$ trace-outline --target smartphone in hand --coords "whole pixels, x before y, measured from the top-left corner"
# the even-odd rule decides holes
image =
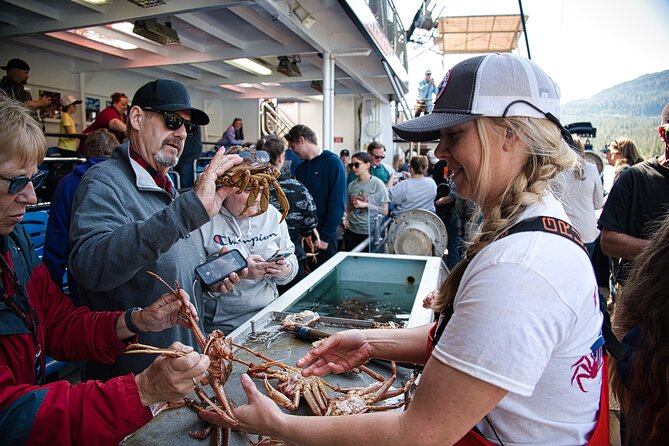
[[[196,267],[195,272],[202,283],[207,286],[211,286],[216,284],[227,278],[230,274],[239,272],[248,266],[246,261],[238,249],[233,249],[210,260]]]
[[[281,251],[283,250],[277,250],[274,254],[267,259],[266,262],[274,262],[280,259],[282,259],[286,258],[292,254],[291,250],[287,250]]]

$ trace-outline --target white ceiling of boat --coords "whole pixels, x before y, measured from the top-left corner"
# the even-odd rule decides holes
[[[312,81],[322,80],[322,59],[319,54],[328,51],[335,55],[335,95],[370,93],[385,101],[392,91],[378,53],[372,49],[369,55],[361,55],[372,47],[337,0],[299,0],[301,6],[313,16],[315,23],[307,29],[291,9],[296,7],[294,0],[235,1],[231,0],[165,0],[163,5],[146,8],[139,7],[127,0],[113,0],[108,5],[94,6],[82,0],[0,0],[0,40],[28,49],[47,51],[74,59],[75,72],[118,71],[129,70],[151,78],[169,78],[181,81],[189,87],[216,94],[222,99],[311,96],[321,94],[311,87]],[[161,24],[169,21],[178,34],[181,44],[165,46],[129,36],[104,26],[111,23],[156,17]],[[70,28],[95,27],[105,35],[129,41],[140,47],[133,50],[116,49],[67,32]],[[255,75],[223,62],[235,58],[258,58],[273,70],[269,76]],[[288,77],[276,71],[279,56],[299,55],[302,77]],[[260,82],[281,84],[264,87]],[[242,83],[254,84],[252,88],[237,85]],[[234,90],[220,87],[221,84],[231,85]]]

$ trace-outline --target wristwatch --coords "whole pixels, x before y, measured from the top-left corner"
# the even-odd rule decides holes
[[[135,308],[128,309],[125,313],[125,323],[128,330],[134,333],[138,334],[140,333],[144,333],[144,331],[140,330],[134,323],[132,319],[132,315],[136,312],[142,311],[142,307],[133,307]]]

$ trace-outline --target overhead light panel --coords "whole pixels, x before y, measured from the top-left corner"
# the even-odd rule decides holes
[[[226,63],[253,74],[261,75],[266,76],[272,74],[272,70],[262,64],[250,59],[246,58],[240,58],[223,61]]]
[[[302,74],[297,64],[301,62],[299,55],[294,56],[278,56],[279,63],[277,67],[277,71],[289,77],[301,77]]]
[[[153,7],[160,6],[165,4],[165,0],[128,0],[129,2],[134,4],[143,8],[148,8]]]
[[[290,3],[289,10],[297,17],[305,28],[310,28],[317,20],[296,0],[295,0]]]
[[[164,45],[175,45],[180,43],[180,41],[176,30],[172,29],[170,21],[163,24],[159,23],[157,19],[148,19],[144,20],[136,20],[134,26],[133,31],[134,33],[154,42]]]
[[[68,30],[68,32],[73,34],[78,35],[87,39],[113,47],[125,50],[133,50],[138,48],[137,46],[131,43],[124,41],[120,39],[116,39],[105,36],[89,28],[79,28],[77,29]]]
[[[81,0],[85,3],[97,6],[103,6],[111,4],[114,1],[112,0]]]

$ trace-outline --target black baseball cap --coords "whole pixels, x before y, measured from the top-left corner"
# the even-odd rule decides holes
[[[340,152],[340,156],[350,156],[350,153],[348,149],[342,149]]]
[[[530,60],[508,53],[496,53],[469,58],[453,66],[446,74],[438,86],[434,107],[432,113],[393,126],[395,133],[405,141],[422,142],[440,139],[440,130],[464,123],[485,116],[491,117],[520,116],[551,119],[546,115],[560,119],[560,88],[540,67]]]
[[[0,67],[2,69],[8,71],[12,69],[18,69],[25,70],[29,71],[30,69],[29,65],[24,61],[20,59],[16,58],[9,60],[9,62],[4,66]]]
[[[137,90],[132,100],[132,106],[137,106],[141,108],[148,108],[160,111],[174,112],[187,110],[191,112],[191,122],[197,125],[207,125],[210,121],[209,116],[203,111],[193,107],[192,106],[188,92],[185,86],[179,82],[171,80],[162,79],[158,79],[145,84]]]

